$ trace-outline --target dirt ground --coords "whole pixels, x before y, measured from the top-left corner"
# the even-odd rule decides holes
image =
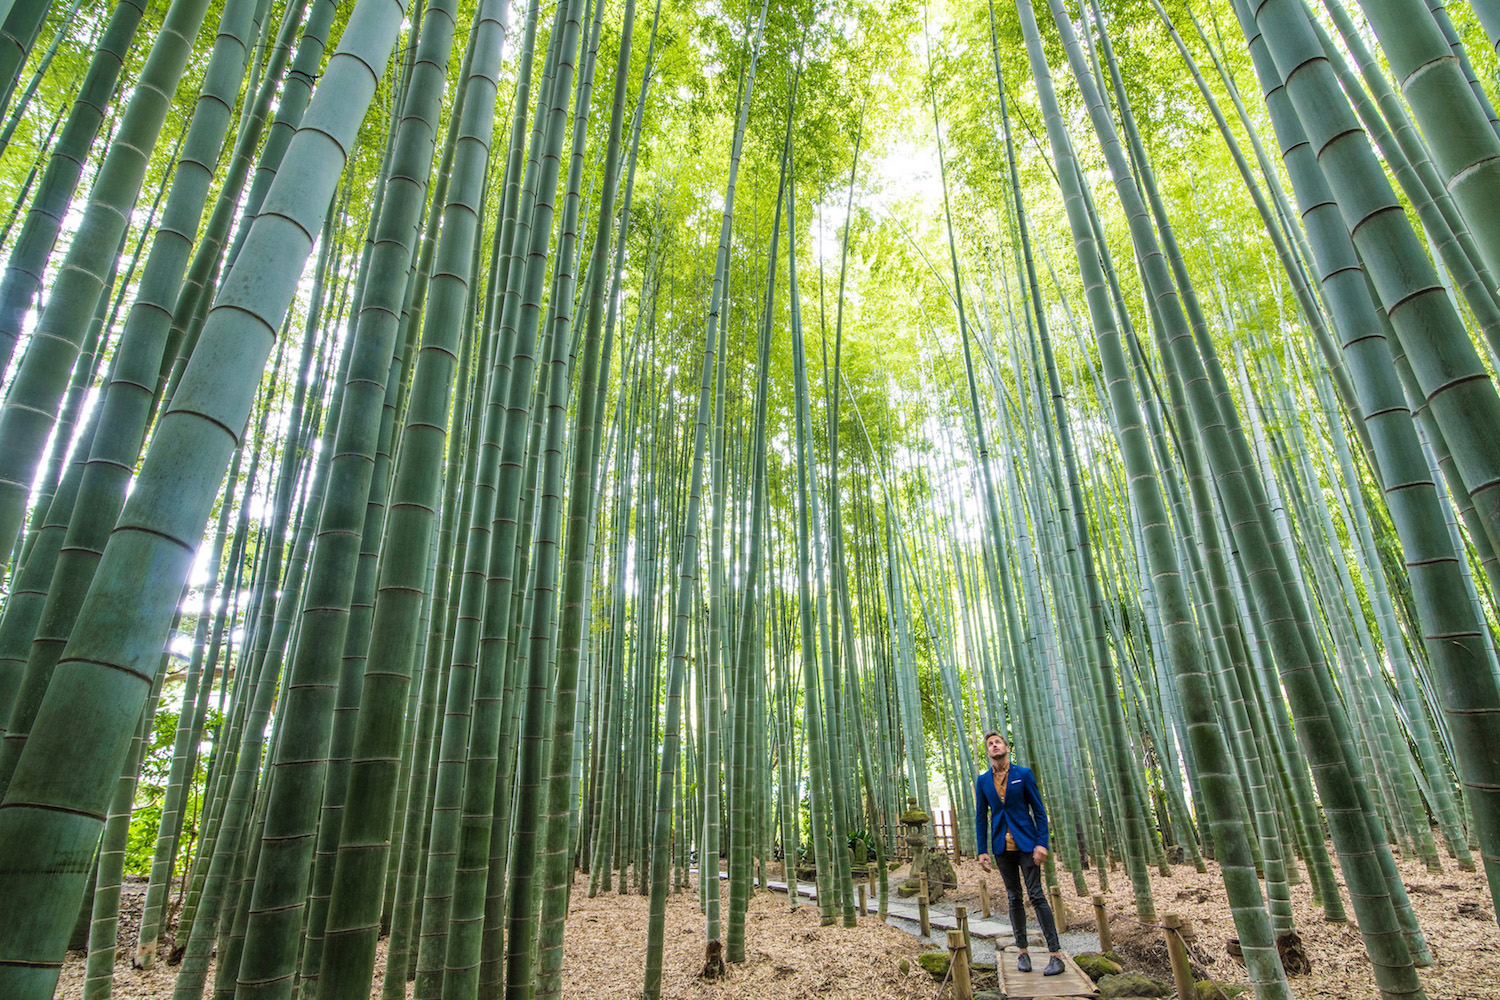
[[[668,1000],[938,1000],[952,995],[912,962],[910,974],[900,974],[897,963],[924,950],[914,937],[867,917],[856,929],[820,926],[816,906],[805,902],[792,912],[783,894],[758,893],[751,902],[746,929],[747,963],[731,967],[726,980],[706,981],[697,976],[703,964],[703,924],[694,890],[669,896],[662,996]],[[1418,862],[1401,862],[1403,876],[1437,962],[1420,973],[1429,1000],[1500,1000],[1500,936],[1482,875],[1460,872],[1450,861],[1442,873],[1430,873]],[[575,885],[565,945],[564,996],[578,1000],[635,1000],[641,992],[647,923],[647,897],[609,893],[588,900],[584,878]],[[1360,1000],[1377,995],[1355,926],[1326,924],[1305,880],[1291,887],[1295,919],[1313,966],[1311,974],[1293,979],[1293,994],[1304,1000]],[[1210,873],[1200,874],[1187,865],[1176,866],[1169,878],[1151,870],[1158,913],[1175,911],[1193,926],[1195,974],[1243,983],[1243,968],[1226,952],[1226,940],[1235,936],[1221,881],[1210,861]],[[1122,868],[1111,872],[1107,906],[1116,947],[1131,965],[1171,982],[1159,931],[1136,924],[1130,884]],[[147,974],[128,966],[145,885],[131,882],[124,890],[114,995],[122,1000],[167,1000],[176,971],[160,962]],[[987,880],[993,904],[1003,907],[1004,895],[997,874],[985,875],[971,858],[956,865],[959,886],[944,901],[963,903],[978,914],[980,880]],[[1063,878],[1070,930],[1093,929],[1095,924],[1090,902],[1073,894],[1071,878]],[[68,957],[57,997],[81,997],[85,958],[76,952]],[[1097,873],[1090,872],[1089,891],[1098,890]]]
[[[892,1000],[924,1000],[935,996],[938,984],[916,965],[914,957],[925,949],[915,937],[870,917],[857,928],[821,927],[817,907],[805,900],[792,912],[783,894],[756,893],[747,912],[745,964],[731,966],[726,979],[709,982],[698,977],[704,962],[703,918],[699,911],[695,888],[668,896],[662,987],[663,1000],[865,1000],[876,997]],[[565,939],[563,996],[569,1000],[638,1000],[643,986],[648,897],[605,893],[587,899],[587,877],[576,880]],[[123,886],[120,934],[113,994],[119,1000],[169,1000],[177,971],[159,961],[148,973],[130,967],[145,885],[132,882]],[[82,997],[85,956],[70,952],[55,996],[67,1000]],[[386,945],[380,943],[372,997],[379,997]],[[903,977],[896,968],[901,957],[910,958],[911,974]]]
[[[1418,972],[1429,1000],[1500,1000],[1500,932],[1483,874],[1459,871],[1456,863],[1444,857],[1444,871],[1430,874],[1421,862],[1398,859],[1403,879],[1436,962]],[[1295,926],[1311,961],[1312,973],[1292,979],[1293,994],[1301,1000],[1359,1000],[1377,997],[1370,966],[1353,919],[1346,889],[1343,893],[1350,920],[1345,924],[1327,924],[1306,879],[1290,888]],[[1174,866],[1170,877],[1162,877],[1154,866],[1150,871],[1157,914],[1175,912],[1191,925],[1197,937],[1191,946],[1195,976],[1234,983],[1246,982],[1244,968],[1227,952],[1226,941],[1237,936],[1216,865],[1208,861],[1209,873],[1199,874],[1189,865]],[[1170,967],[1160,930],[1137,923],[1132,888],[1122,865],[1110,873],[1106,907],[1116,948],[1131,966],[1171,983]],[[962,860],[956,867],[959,885],[949,898],[979,913],[979,881],[988,880],[992,904],[1004,911],[1004,889],[997,874],[985,875],[974,860]],[[1090,899],[1075,895],[1070,874],[1059,871],[1070,930],[1095,930],[1096,924]],[[1090,893],[1099,891],[1098,872],[1087,872]]]

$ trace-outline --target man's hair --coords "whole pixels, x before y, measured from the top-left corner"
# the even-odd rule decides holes
[[[1005,741],[1008,748],[1010,745],[1010,740],[1002,733],[996,730],[989,730],[984,734],[983,741],[987,743],[988,739],[992,736],[998,736]]]

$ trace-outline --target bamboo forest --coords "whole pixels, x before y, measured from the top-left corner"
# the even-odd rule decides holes
[[[1500,999],[1500,0],[719,0],[0,0],[0,999],[357,1000],[1027,997],[1025,871],[1039,985],[1048,949],[1083,986],[1066,996]],[[1033,777],[1036,851],[996,812],[992,869],[986,804],[1009,813],[997,742]]]

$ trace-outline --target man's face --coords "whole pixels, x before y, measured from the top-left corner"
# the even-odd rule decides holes
[[[989,757],[992,761],[1003,763],[1009,754],[1009,748],[1005,738],[997,734],[993,734],[986,739],[986,750]]]

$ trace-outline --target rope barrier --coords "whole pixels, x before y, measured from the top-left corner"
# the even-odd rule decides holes
[[[1206,978],[1210,978],[1208,966],[1215,960],[1212,956],[1200,951],[1196,942],[1181,934],[1179,929],[1179,937],[1182,941],[1196,972],[1201,972]],[[1114,915],[1105,914],[1110,919],[1121,919],[1141,927],[1155,929],[1164,933],[1168,930],[1162,924],[1142,921],[1122,912]]]

